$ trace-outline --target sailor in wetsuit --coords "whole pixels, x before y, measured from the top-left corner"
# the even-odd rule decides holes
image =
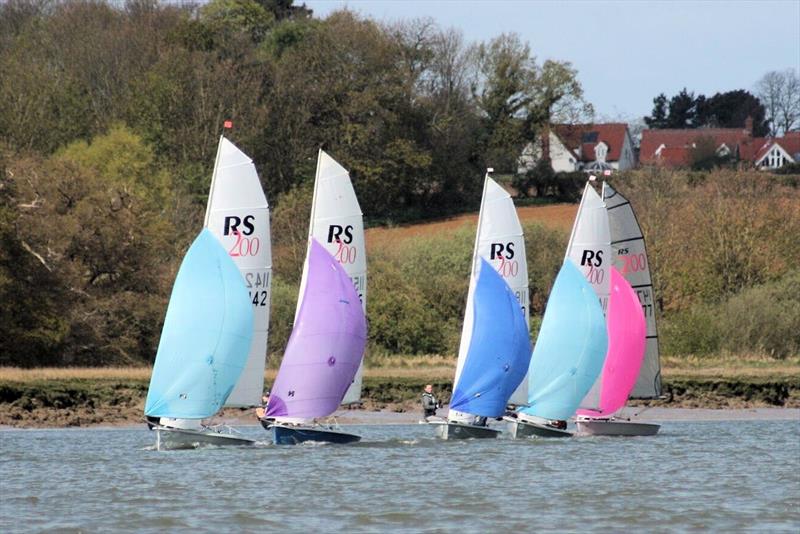
[[[436,415],[436,411],[440,406],[438,402],[432,393],[432,386],[433,385],[429,384],[425,386],[422,396],[423,417],[427,420],[427,418]]]

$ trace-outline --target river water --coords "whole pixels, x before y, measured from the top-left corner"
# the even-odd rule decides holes
[[[143,428],[0,431],[0,532],[216,531],[481,532],[584,531],[607,532],[763,531],[800,532],[800,421],[764,421],[664,422],[659,436],[643,438],[577,438],[562,440],[480,440],[445,442],[435,440],[427,425],[368,425],[347,427],[363,436],[362,443],[347,446],[311,445],[275,447],[265,443],[254,448],[211,448],[189,451],[158,452],[151,449],[154,435]],[[266,437],[266,432],[255,426],[239,429],[252,437]]]

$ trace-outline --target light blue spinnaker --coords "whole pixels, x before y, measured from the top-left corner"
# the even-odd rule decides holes
[[[145,411],[146,416],[191,419],[200,419],[212,416],[222,407],[240,376],[248,356],[253,332],[253,310],[243,278],[232,259],[210,231],[203,229],[185,255],[174,284],[164,323],[147,397]]]
[[[481,258],[480,271],[474,291],[474,325],[469,348],[462,371],[453,393],[449,409],[487,417],[497,417],[504,413],[508,399],[524,378],[531,355],[531,349],[528,328],[518,300],[508,285],[492,266]]]
[[[573,415],[601,372],[607,351],[608,339],[603,311],[595,292],[572,261],[566,259],[553,286],[530,363],[529,374],[529,406],[519,411],[526,414],[548,419],[566,420]]]

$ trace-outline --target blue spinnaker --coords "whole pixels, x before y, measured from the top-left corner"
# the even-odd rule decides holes
[[[601,372],[607,351],[608,339],[603,311],[595,292],[571,260],[566,259],[553,286],[530,363],[529,380],[528,407],[521,409],[522,413],[549,419],[565,420],[573,415]]]
[[[525,376],[531,354],[531,349],[528,328],[518,300],[508,285],[492,266],[481,258],[481,265],[474,292],[474,324],[470,345],[464,365],[450,403],[450,409],[488,417],[497,417],[504,413],[508,400]]]
[[[149,416],[191,419],[200,419],[212,416],[222,407],[240,376],[247,359],[252,339],[253,323],[252,305],[243,278],[232,259],[209,230],[203,229],[185,255],[174,284],[166,315],[146,401],[145,414]]]

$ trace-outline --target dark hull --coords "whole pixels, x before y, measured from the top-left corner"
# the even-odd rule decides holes
[[[560,430],[546,425],[534,423],[529,421],[525,421],[505,418],[509,425],[509,432],[514,439],[531,437],[558,438],[572,437],[573,435],[570,431]]]
[[[170,450],[193,449],[198,448],[204,445],[225,446],[251,446],[256,442],[250,439],[231,434],[223,433],[210,430],[204,430],[200,431],[156,426],[154,429],[156,433],[156,450]]]
[[[583,435],[604,436],[652,436],[657,434],[660,428],[659,424],[633,422],[617,420],[578,420],[576,423],[579,434]]]
[[[272,435],[273,443],[277,445],[294,445],[306,442],[319,442],[339,444],[346,444],[360,441],[360,436],[339,431],[315,427],[299,426],[276,424],[267,424],[262,421],[262,425],[270,431]]]
[[[488,439],[495,438],[500,434],[499,430],[494,429],[483,426],[479,426],[450,422],[445,423],[431,423],[436,425],[436,431],[437,437],[447,440],[460,439]]]

